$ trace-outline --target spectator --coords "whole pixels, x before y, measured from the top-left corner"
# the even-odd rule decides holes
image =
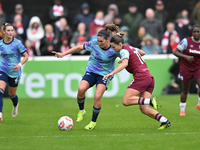
[[[108,6],[107,13],[104,18],[104,19],[107,24],[109,24],[113,23],[114,19],[115,16],[119,14],[118,7],[116,4],[111,4]]]
[[[73,34],[70,44],[70,48],[71,47],[77,46],[78,40],[78,39],[80,36],[84,36],[86,39],[86,41],[89,41],[90,39],[89,32],[86,31],[86,27],[84,23],[82,21],[80,24],[79,22],[77,29]]]
[[[183,24],[186,25],[190,24],[191,21],[190,20],[188,16],[188,11],[185,9],[184,9],[181,11],[182,12],[177,14],[182,16]]]
[[[27,37],[26,34],[26,29],[25,29],[23,24],[22,21],[22,16],[20,14],[16,14],[14,18],[13,26],[15,29],[18,35],[25,41]]]
[[[192,11],[192,18],[194,22],[194,24],[200,24],[200,0],[196,3],[196,4]]]
[[[63,36],[62,35],[61,40],[60,52],[63,53],[69,50],[70,49],[69,42],[69,38],[67,36]],[[68,54],[70,55],[66,55],[65,57],[69,57],[73,54]]]
[[[25,46],[27,50],[27,52],[29,56],[30,57],[37,56],[38,55],[35,48],[33,47],[31,41],[27,39],[25,42]]]
[[[23,43],[24,46],[24,43],[25,45],[24,40],[17,32],[17,29],[13,27],[14,29],[13,33],[13,37],[17,38],[19,40]]]
[[[29,26],[27,30],[27,38],[31,41],[33,46],[36,50],[38,56],[40,56],[41,55],[40,48],[41,41],[40,41],[44,36],[44,29],[40,19],[38,16],[33,16],[30,21],[29,24]]]
[[[190,20],[188,16],[188,11],[186,10],[182,10],[180,14],[179,12],[175,21],[175,30],[178,32],[180,39],[181,40],[186,37],[192,36],[191,35],[192,24],[193,24]]]
[[[190,36],[188,25],[184,25],[183,17],[180,13],[175,20],[175,29],[178,33],[180,40],[184,39],[186,37]]]
[[[129,45],[129,41],[128,34],[129,28],[127,26],[123,26],[120,28],[120,32],[121,30],[124,34],[123,38],[124,40],[124,44]]]
[[[140,24],[140,23],[143,19],[143,18],[142,14],[137,11],[137,6],[133,3],[131,3],[128,8],[129,12],[128,13],[124,15],[122,23],[123,21],[123,25],[127,26],[128,28],[129,26],[129,33],[128,35],[130,40],[134,41],[137,36],[137,32],[139,28]]]
[[[153,39],[154,40],[151,36],[150,36],[148,36],[144,38],[144,46],[140,47],[142,48],[140,49],[144,51],[146,55],[151,54],[157,54],[161,53],[161,52],[154,43]]]
[[[0,5],[0,26],[4,24],[3,23],[7,21],[7,16],[5,12],[3,10],[1,2]]]
[[[113,23],[114,24],[116,25],[120,28],[123,26],[122,19],[120,15],[115,15]]]
[[[159,43],[159,40],[155,38],[154,37],[153,42],[156,47],[157,50],[158,48],[159,54],[162,54],[162,50],[163,51]]]
[[[21,4],[16,4],[15,7],[15,12],[12,16],[10,20],[10,23],[13,24],[15,15],[19,14],[20,15],[22,16],[22,22],[24,30],[26,31],[29,25],[29,18],[25,13],[24,15],[23,5]]]
[[[154,17],[154,13],[153,9],[149,8],[146,11],[146,18],[142,21],[140,25],[144,27],[145,27],[146,31],[146,33],[150,34],[153,38],[155,38],[159,40],[160,43],[163,36],[163,28],[160,22],[155,18]]]
[[[90,37],[91,37],[97,34],[98,32],[97,31],[97,27],[101,27],[105,28],[106,24],[104,20],[104,12],[100,10],[101,11],[97,11],[94,19],[90,24],[89,33],[90,33]]]
[[[90,7],[88,3],[83,3],[80,9],[80,13],[77,15],[75,17],[73,21],[72,26],[73,31],[74,31],[76,30],[79,23],[81,22],[85,23],[86,27],[86,30],[89,31],[89,26],[90,24],[94,18],[94,14],[90,13]]]
[[[97,35],[100,30],[104,29],[104,27],[100,26],[99,25],[96,29],[96,34],[90,38],[90,41],[94,40],[92,39],[97,39]]]
[[[82,50],[77,52],[72,55],[90,55],[91,53],[91,52],[84,49]],[[78,39],[77,46],[79,45],[83,45],[86,41],[87,42],[85,37],[84,36],[80,36]]]
[[[143,41],[146,36],[151,36],[148,34],[146,34],[146,32],[145,28],[141,26],[141,28],[140,26],[137,32],[138,33],[135,39],[133,40],[135,41],[129,41],[132,43],[129,45],[133,45],[131,46],[136,47],[140,49],[144,44],[144,41]]]
[[[166,29],[166,25],[168,21],[169,23],[169,15],[168,11],[165,10],[164,7],[165,9],[164,2],[161,0],[157,0],[155,6],[155,12],[154,10],[155,14],[155,18],[159,20],[163,27],[163,29]]]
[[[72,37],[73,33],[73,32],[68,23],[66,19],[64,18],[60,18],[58,22],[57,20],[56,27],[58,28],[60,37],[65,36],[67,36],[69,41],[69,43]]]
[[[41,43],[40,47],[41,53],[42,56],[55,55],[51,52],[53,51],[57,51],[58,53],[60,44],[59,41],[59,34],[57,34],[56,30],[55,32],[52,25],[50,24],[46,24],[45,27],[45,36],[41,39]]]
[[[173,51],[170,45],[170,38],[172,34],[175,36],[175,40],[177,44],[180,42],[180,39],[178,34],[176,30],[175,31],[175,27],[174,23],[170,22],[168,24],[167,22],[166,30],[163,37],[161,44],[162,50],[163,48],[163,53],[168,53],[166,54],[173,53]]]
[[[54,4],[53,5],[50,9],[49,12],[49,16],[51,23],[55,23],[57,21],[61,18],[67,18],[68,12],[66,7],[62,4],[62,0],[54,0]]]
[[[172,78],[173,81],[177,80],[179,72],[180,72],[180,63],[179,58],[175,58],[174,60],[173,58],[173,62],[169,69],[169,72],[173,75]],[[170,47],[173,52],[174,52],[177,47],[179,43],[177,43],[176,37],[177,39],[176,35],[172,34],[171,33],[170,40]]]

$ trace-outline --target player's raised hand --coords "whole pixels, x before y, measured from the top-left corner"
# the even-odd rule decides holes
[[[53,54],[55,54],[55,57],[60,58],[62,58],[64,56],[63,53],[52,51]]]

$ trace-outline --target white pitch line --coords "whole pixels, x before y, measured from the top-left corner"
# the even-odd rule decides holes
[[[102,135],[81,135],[81,137],[96,137],[100,136],[115,137],[126,136],[139,135],[143,136],[148,135],[200,135],[200,132],[183,132],[179,133],[156,133],[148,134],[144,133],[134,134],[136,133],[130,134],[118,134]],[[57,136],[18,136],[17,138],[56,138],[71,137],[80,137],[80,134],[79,136],[75,135],[59,135]],[[8,138],[12,138],[12,137],[5,137],[1,136],[0,139]],[[13,136],[13,138],[15,138],[17,137],[15,136]],[[64,131],[67,132],[69,131]]]

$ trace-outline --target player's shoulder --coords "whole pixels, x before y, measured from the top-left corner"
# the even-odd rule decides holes
[[[181,45],[186,44],[188,41],[189,40],[191,39],[189,38],[183,38],[181,42],[178,44]]]

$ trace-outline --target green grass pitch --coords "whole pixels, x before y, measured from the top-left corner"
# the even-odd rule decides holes
[[[12,104],[10,99],[4,97],[3,121],[0,125],[0,150],[80,150],[146,150],[186,150],[190,149],[195,150],[199,150],[200,140],[200,112],[196,107],[198,98],[197,94],[188,96],[186,111],[186,117],[179,117],[179,103],[180,95],[157,96],[158,104],[161,105],[158,110],[162,114],[171,121],[172,125],[171,127],[163,130],[157,130],[161,123],[142,114],[139,110],[139,106],[132,106],[126,107],[122,105],[121,98],[102,98],[102,108],[97,121],[97,125],[95,129],[91,131],[87,131],[83,128],[90,122],[92,114],[93,99],[86,99],[85,106],[87,113],[82,122],[78,123],[75,122],[78,109],[76,99],[69,98],[65,99],[19,99],[19,114],[16,118],[12,118]],[[57,122],[60,117],[65,115],[69,116],[73,119],[74,123],[73,129],[69,131],[60,131],[57,126]]]

